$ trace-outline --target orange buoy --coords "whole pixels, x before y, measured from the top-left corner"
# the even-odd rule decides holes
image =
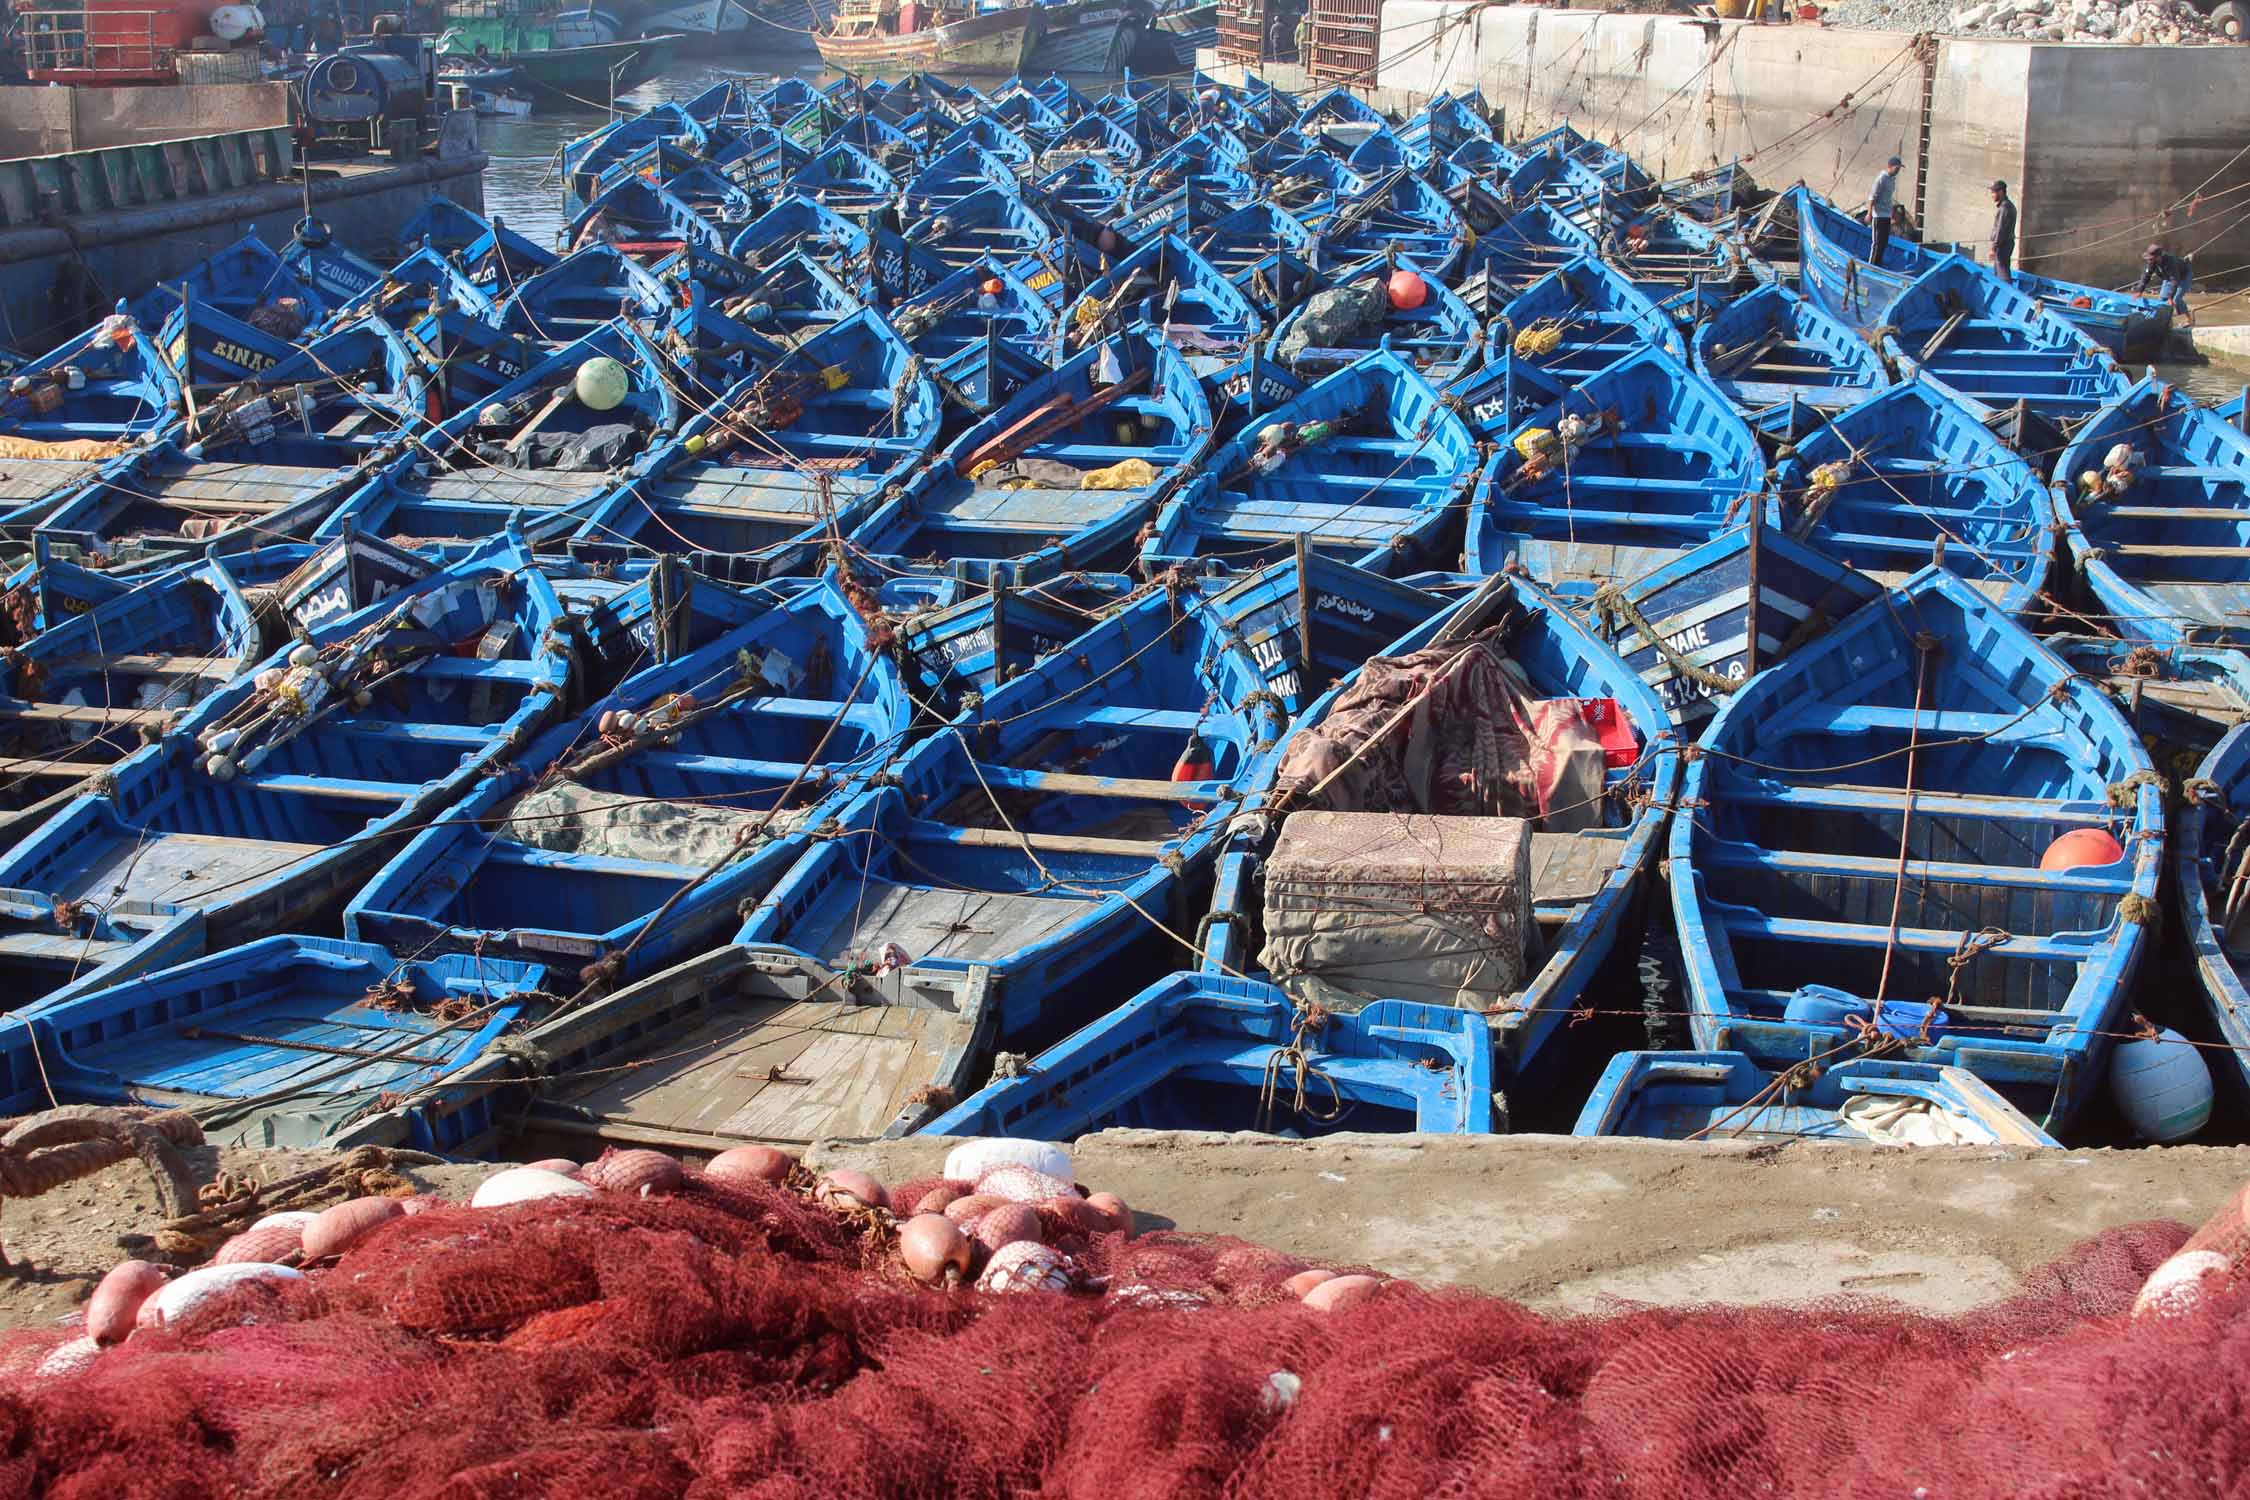
[[[1419,307],[1427,300],[1428,288],[1426,282],[1417,273],[1407,270],[1393,271],[1388,280],[1386,290],[1391,307],[1401,310],[1411,310]]]
[[[982,284],[980,290],[985,294],[997,297],[1004,291],[1004,284],[999,278],[993,277],[985,280]]]
[[[2043,853],[2039,868],[2043,871],[2058,871],[2079,868],[2107,866],[2123,858],[2125,850],[2110,833],[2103,829],[2088,828],[2069,831],[2056,838]]]

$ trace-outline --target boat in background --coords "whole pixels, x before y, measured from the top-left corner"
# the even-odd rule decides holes
[[[1695,367],[1728,396],[1753,426],[1792,441],[1804,435],[1820,416],[1847,408],[1889,383],[1889,376],[1874,346],[1777,281],[1749,291],[1698,324],[1689,342]]]
[[[1475,480],[1475,440],[1436,390],[1402,357],[1384,348],[1324,377],[1270,410],[1263,422],[1216,449],[1200,477],[1163,506],[1139,555],[1146,572],[1177,566],[1193,572],[1250,569],[1302,547],[1393,577],[1433,566],[1448,555]]]
[[[1740,1052],[1623,1052],[1612,1058],[1571,1131],[1574,1135],[1771,1143],[1801,1140],[1863,1145],[1991,1145],[2059,1148],[2059,1143],[1991,1087],[1961,1067],[1858,1057],[1826,1067],[1767,1071]]]
[[[1745,1053],[1764,1070],[1857,1056],[1957,1065],[1981,1077],[2051,1133],[2066,1126],[2099,1084],[2122,1025],[2127,988],[2152,945],[2166,834],[2164,796],[2145,747],[2108,698],[1952,573],[1929,566],[1728,698],[1703,734],[1680,791],[1698,813],[1671,828],[1671,889],[1698,1048]]]
[[[2041,606],[2057,550],[2054,503],[2036,469],[1978,421],[1972,412],[1929,383],[1908,380],[1848,409],[1799,442],[1776,474],[1791,534],[1889,588],[1934,558],[1981,590],[2006,613],[2021,617]]]
[[[7,1067],[21,1089],[3,1106],[15,1114],[56,1105],[149,1104],[193,1110],[208,1139],[236,1146],[329,1146],[358,1116],[435,1087],[481,1056],[520,1022],[544,1014],[553,1002],[542,967],[474,956],[400,957],[380,947],[319,937],[267,936],[106,988],[48,1002],[19,1014],[27,1025],[0,1039],[0,1056],[21,1048],[38,1053],[40,1087],[20,1083],[35,1074]]]
[[[2161,645],[2250,645],[2250,437],[2230,414],[2199,409],[2184,393],[2152,376],[2135,384],[2079,428],[2054,465],[2054,503],[2074,558],[2103,614],[2122,634]]]
[[[1377,1001],[1356,1014],[1327,1014],[1311,1027],[1290,997],[1269,983],[1186,971],[1168,976],[1034,1058],[1020,1072],[991,1082],[922,1127],[921,1134],[1068,1141],[1091,1131],[1115,1128],[1211,1131],[1267,1131],[1301,1139],[1342,1131],[1480,1135],[1493,1130],[1492,1054],[1483,1018],[1471,1011],[1398,1000]],[[1301,1069],[1312,1078],[1303,1110],[1271,1086],[1277,1067]]]

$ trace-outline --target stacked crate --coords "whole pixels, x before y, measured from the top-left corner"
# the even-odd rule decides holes
[[[1381,20],[1381,0],[1310,0],[1314,22],[1311,55],[1302,62],[1316,79],[1334,84],[1368,86],[1376,80]]]
[[[1294,60],[1296,51],[1296,28],[1304,10],[1305,0],[1220,0],[1216,57],[1221,62],[1254,67],[1263,63]]]

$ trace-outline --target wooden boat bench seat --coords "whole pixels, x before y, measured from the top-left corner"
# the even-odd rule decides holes
[[[1089,728],[1141,730],[1178,734],[1183,738],[1205,722],[1204,717],[1194,712],[1118,705],[1105,705],[1089,709],[1078,721]]]
[[[1913,793],[1915,816],[1967,818],[2075,826],[2111,826],[2118,813],[2103,800],[2070,801],[1924,790]],[[1747,776],[1729,785],[1724,796],[1732,806],[1775,806],[1808,813],[1897,813],[1906,805],[1907,793],[1897,788],[1842,785],[1799,786]]]
[[[1895,941],[1887,925],[1773,917],[1750,909],[1714,903],[1712,908],[1730,936],[1851,948],[1883,948]],[[2092,932],[2070,936],[2010,935],[1979,949],[1984,958],[2016,961],[2081,963],[2097,958],[2105,947],[2102,932]],[[1981,935],[1975,932],[1902,926],[1896,931],[1895,944],[1903,951],[1934,956],[1950,956]]]
[[[251,789],[285,794],[327,797],[342,800],[401,804],[421,790],[420,784],[384,782],[299,774],[270,773],[241,777],[238,784]]]
[[[2133,887],[2130,869],[2118,875],[2102,875],[2079,871],[2050,872],[2022,866],[1911,858],[1905,864],[1910,886],[1949,884],[2005,889],[2037,890],[2063,894],[2124,895]],[[1763,870],[1798,876],[1836,876],[1873,881],[1889,886],[1899,867],[1895,855],[1851,855],[1766,848],[1734,841],[1715,841],[1699,857],[1699,866],[1710,869]]]
[[[1062,795],[1208,803],[1226,794],[1225,784],[1217,781],[1179,781],[1099,776],[1017,768],[978,762],[975,772],[991,788]]]
[[[179,655],[126,653],[122,654],[89,654],[58,658],[48,664],[50,675],[79,672],[144,677],[201,679],[216,682],[229,681],[240,668],[233,658],[217,656],[198,657]]]

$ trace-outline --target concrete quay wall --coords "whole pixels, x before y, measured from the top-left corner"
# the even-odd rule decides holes
[[[0,229],[0,343],[34,355],[86,326],[121,297],[133,297],[251,232],[277,249],[285,247],[303,210],[303,186],[293,181],[238,188],[181,201],[75,216],[57,224]],[[444,197],[481,213],[486,155],[473,150],[450,159],[435,156],[407,163],[354,162],[344,169],[315,164],[311,189],[314,211],[331,229],[337,241],[386,264],[401,225],[434,197]]]
[[[1990,226],[1989,182],[2005,178],[2021,207],[2020,258],[2045,272],[2114,286],[2136,272],[2139,248],[2157,234],[2195,252],[2203,282],[2250,264],[2250,47],[2164,48],[1937,38],[1920,44],[1905,34],[1430,0],[1386,0],[1375,98],[1393,108],[1441,90],[1479,92],[1506,111],[1509,134],[1521,137],[1562,121],[1626,147],[1655,172],[1673,176],[1739,158],[1769,187],[1802,180],[1846,203],[1857,202],[1888,155],[1904,158],[1901,203],[1921,203],[1929,237],[1983,246]]]

